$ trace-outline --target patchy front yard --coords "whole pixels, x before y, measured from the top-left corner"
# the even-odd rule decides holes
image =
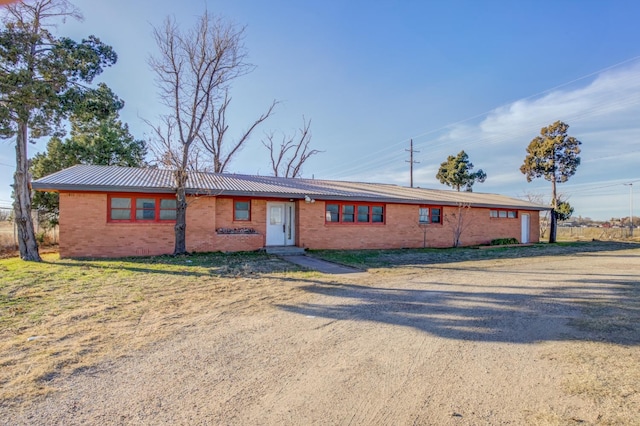
[[[288,297],[282,293],[289,289],[268,278],[270,273],[278,273],[281,278],[286,276],[283,272],[297,270],[291,265],[278,259],[257,253],[232,255],[204,254],[185,257],[165,257],[113,260],[60,260],[56,254],[45,254],[43,263],[23,262],[17,258],[0,260],[0,395],[1,403],[8,404],[51,392],[51,379],[70,375],[106,358],[116,358],[173,335],[200,314],[229,305],[242,307],[242,302],[267,303],[273,296],[279,302]]]
[[[0,260],[0,423],[15,424],[257,424],[343,423],[360,424],[636,424],[640,403],[640,244],[591,243],[488,250],[423,250],[313,253],[370,270],[366,276],[332,276],[300,271],[282,261],[262,254],[210,255],[107,261],[67,261],[48,255],[46,264],[27,264],[14,259]]]

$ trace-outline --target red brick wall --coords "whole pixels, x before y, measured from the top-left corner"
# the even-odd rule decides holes
[[[264,247],[265,241],[266,217],[266,200],[251,200],[251,221],[234,221],[233,198],[217,198],[215,215],[216,221],[215,229],[222,228],[252,228],[258,232],[257,234],[217,234],[216,247],[215,251],[250,251],[259,249]]]
[[[60,257],[114,257],[138,255],[156,255],[172,253],[174,248],[174,223],[107,223],[107,195],[95,193],[60,193]],[[213,251],[215,242],[215,198],[208,197],[190,198],[187,213],[187,251]]]
[[[62,257],[110,257],[169,254],[174,251],[174,223],[107,223],[107,195],[95,193],[62,193],[60,195],[60,253]],[[297,204],[296,244],[301,247],[316,249],[401,248],[423,247],[423,229],[426,229],[426,247],[450,247],[453,243],[453,233],[448,220],[458,209],[453,207],[445,207],[443,213],[445,219],[442,225],[434,224],[421,228],[418,224],[418,205],[386,204],[384,225],[339,225],[325,223],[325,204],[321,200],[311,205],[299,200]],[[255,250],[264,247],[266,228],[266,200],[251,200],[251,221],[233,221],[233,199],[212,197],[190,197],[187,212],[187,250],[200,252],[213,251],[232,251]],[[484,244],[495,238],[521,238],[520,224],[522,219],[489,218],[489,209],[470,209],[465,212],[465,223],[468,224],[461,237],[461,245]],[[538,211],[530,211],[530,242],[538,242]],[[216,234],[217,228],[254,228],[258,234]]]
[[[458,209],[457,207],[443,207],[443,224],[432,224],[421,227],[418,223],[418,205],[386,204],[385,225],[325,224],[325,203],[319,201],[313,204],[299,203],[299,245],[306,248],[317,249],[333,249],[348,248],[352,249],[377,248],[410,248],[423,247],[426,233],[426,247],[451,247],[453,243],[453,232],[451,222]],[[519,241],[521,237],[520,223],[522,219],[489,218],[489,209],[478,208],[476,209],[464,209],[464,219],[465,227],[460,239],[460,245],[485,244],[496,238],[515,238]],[[538,211],[530,211],[530,242],[537,242]],[[519,211],[518,215],[525,212]]]
[[[107,223],[107,195],[95,193],[60,193],[59,248],[61,257],[114,257],[136,255],[155,255],[173,252],[174,243],[173,224],[169,223],[152,224],[148,223]]]
[[[60,193],[60,257],[110,257],[158,255],[172,253],[174,249],[174,223],[107,223],[107,195],[95,193],[64,193]],[[266,200],[252,200],[252,221],[233,222],[233,205],[231,199],[208,197],[204,197],[189,197],[187,212],[187,250],[191,252],[256,250],[264,246],[264,235],[266,219]],[[257,230],[259,234],[217,234],[215,230],[222,227],[227,228],[251,227]]]

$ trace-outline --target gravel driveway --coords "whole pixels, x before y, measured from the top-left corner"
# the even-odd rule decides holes
[[[640,248],[566,255],[442,263],[407,264],[397,269],[382,269],[365,275],[336,277],[310,274],[308,279],[286,279],[287,296],[277,303],[259,304],[255,293],[235,304],[195,317],[178,335],[123,358],[115,359],[55,383],[61,391],[22,409],[2,413],[2,424],[96,425],[221,424],[414,424],[423,425],[534,424],[634,424],[640,409],[639,296]]]

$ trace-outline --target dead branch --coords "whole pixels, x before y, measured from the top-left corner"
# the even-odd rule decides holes
[[[266,135],[266,140],[261,141],[264,146],[269,150],[271,166],[274,176],[279,176],[291,178],[300,177],[304,163],[312,156],[324,151],[314,149],[310,149],[311,135],[310,128],[311,120],[307,121],[303,115],[303,126],[299,130],[299,137],[297,131],[293,136],[282,135],[282,141],[277,149],[274,143],[274,133],[272,132]],[[287,156],[290,151],[292,151],[291,155]]]
[[[217,173],[223,173],[236,154],[241,150],[249,139],[254,130],[272,114],[278,102],[274,100],[265,113],[264,113],[242,134],[238,140],[230,143],[226,137],[226,133],[229,127],[226,120],[226,113],[231,100],[227,88],[220,103],[217,107],[212,108],[207,116],[203,131],[198,134],[198,138],[205,150],[212,155],[213,171]]]

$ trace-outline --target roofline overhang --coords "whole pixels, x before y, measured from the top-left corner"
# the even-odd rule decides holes
[[[175,189],[171,188],[153,187],[146,188],[137,186],[120,186],[98,185],[57,184],[53,185],[40,182],[32,182],[32,188],[38,191],[52,191],[59,192],[63,191],[76,192],[128,192],[151,193],[175,193]]]
[[[251,197],[301,200],[308,196],[316,200],[327,201],[343,201],[349,199],[355,201],[378,203],[391,203],[400,204],[456,206],[461,203],[457,201],[442,201],[423,199],[413,199],[390,197],[355,197],[347,195],[332,195],[309,192],[291,193],[281,193],[254,191],[237,191],[187,188],[186,193],[190,195],[203,196],[226,196]],[[167,187],[112,186],[100,185],[86,185],[64,184],[49,185],[45,183],[33,182],[32,188],[39,191],[102,192],[172,194],[176,189]],[[506,208],[535,211],[541,211],[550,210],[550,207],[542,206],[519,205],[499,203],[475,203],[461,202],[477,208]]]

